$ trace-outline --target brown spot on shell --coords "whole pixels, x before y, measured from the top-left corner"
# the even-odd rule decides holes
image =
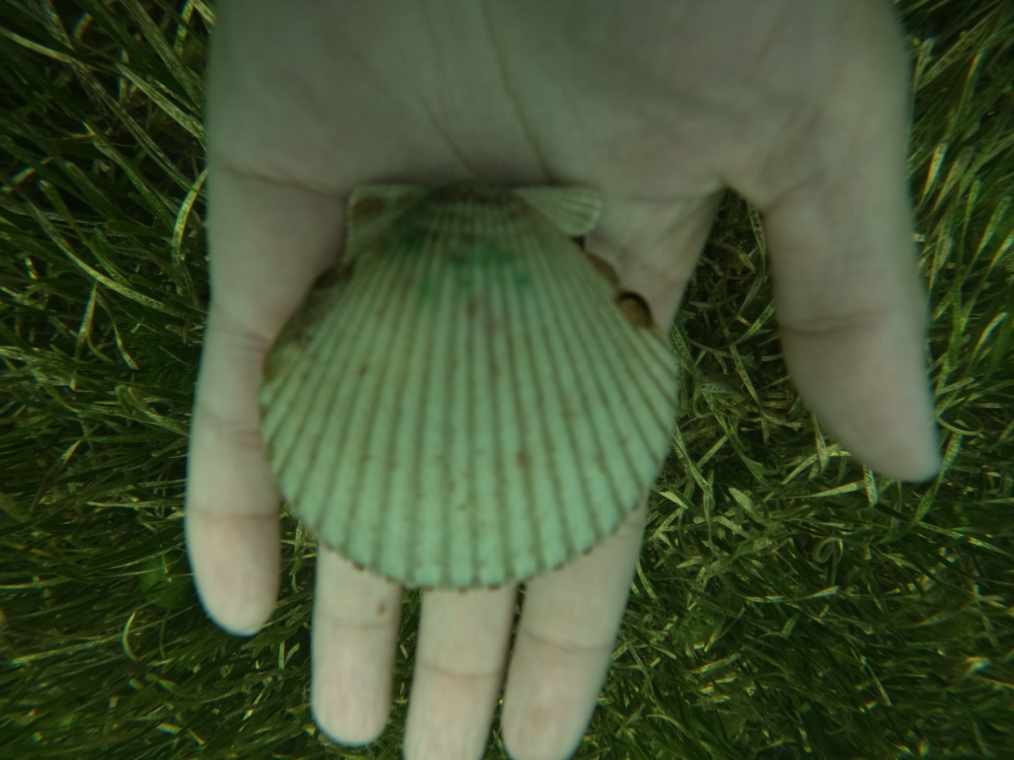
[[[587,258],[597,271],[614,287],[619,287],[619,277],[614,267],[604,259],[586,250],[582,249]]]
[[[273,441],[269,438],[266,439],[262,434],[261,438],[264,451],[268,462],[274,462],[276,461]]]
[[[460,230],[456,236],[456,242],[461,246],[467,249],[473,247],[480,241],[480,237],[474,231],[468,230]],[[459,255],[461,255],[460,248],[454,252]]]
[[[614,288],[619,290],[615,298],[615,302],[626,320],[635,327],[648,328],[653,327],[654,323],[650,308],[643,296],[633,291],[627,290],[620,290],[620,279],[616,269],[607,261],[601,257],[586,250],[582,250],[597,272],[603,276]]]
[[[378,617],[382,616],[386,613],[387,609],[387,605],[384,601],[379,602],[376,610],[376,614]]]
[[[278,374],[280,370],[280,362],[277,355],[277,341],[265,353],[262,365],[262,374],[264,381],[272,381]]]
[[[469,319],[473,319],[477,316],[479,309],[479,299],[477,295],[472,295],[465,304],[465,314]]]
[[[516,463],[519,468],[526,471],[530,465],[530,460],[527,452],[522,449],[516,452]]]
[[[325,270],[317,276],[310,289],[311,298],[313,293],[318,293],[323,290],[327,290],[342,282],[346,281],[351,278],[354,262],[349,262],[343,265],[337,264]]]
[[[621,312],[628,322],[636,327],[649,328],[653,326],[653,319],[650,308],[644,298],[639,294],[632,291],[621,291],[616,298],[616,303]]]
[[[267,352],[264,358],[262,368],[262,373],[265,381],[270,382],[282,372],[284,367],[288,366],[287,357],[291,356],[292,348],[285,345],[285,327]]]
[[[265,357],[263,365],[263,373],[266,379],[270,380],[287,365],[289,360],[294,358],[293,351],[297,356],[305,349],[312,329],[329,305],[335,288],[351,278],[354,267],[354,261],[329,267],[319,274],[311,285],[303,302],[279,331]]]
[[[357,223],[363,223],[375,218],[382,214],[386,210],[388,205],[383,198],[376,196],[368,196],[358,201],[350,210],[351,220]]]

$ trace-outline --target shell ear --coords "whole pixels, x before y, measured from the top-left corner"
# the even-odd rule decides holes
[[[427,195],[427,189],[418,185],[398,184],[374,184],[355,187],[347,200],[345,224],[347,252],[354,253],[360,248],[363,242],[370,239],[387,227],[400,213]]]
[[[601,195],[593,189],[580,187],[559,187],[536,186],[519,188],[513,191],[532,207],[540,212],[568,237],[574,238],[585,235],[592,231],[598,222],[602,207]]]

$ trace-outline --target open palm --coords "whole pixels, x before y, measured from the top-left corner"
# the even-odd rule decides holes
[[[288,3],[220,1],[209,73],[208,128],[211,303],[194,411],[186,510],[187,542],[201,597],[212,618],[233,632],[255,632],[272,612],[279,579],[278,495],[258,434],[256,397],[264,354],[313,281],[342,251],[344,199],[357,184],[388,181],[433,184],[468,178],[503,184],[582,184],[600,189],[606,201],[602,221],[586,246],[614,266],[625,288],[641,292],[661,325],[671,324],[725,188],[736,190],[764,213],[784,356],[804,401],[855,455],[890,476],[918,480],[932,475],[939,461],[923,352],[928,308],[912,245],[911,215],[904,176],[908,119],[907,69],[899,31],[886,1],[677,3],[670,0],[494,3],[471,0]],[[563,758],[577,745],[601,689],[637,558],[646,514],[642,505],[619,532],[587,557],[529,582],[507,676],[502,730],[509,750],[517,758]],[[407,758],[480,758],[504,675],[517,588],[425,593],[405,743]],[[401,588],[358,570],[321,546],[313,624],[313,712],[324,731],[345,743],[367,742],[382,730],[388,714]]]

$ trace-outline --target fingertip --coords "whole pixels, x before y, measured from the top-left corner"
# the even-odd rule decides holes
[[[941,448],[940,428],[936,421],[932,391],[928,383],[921,386],[914,383],[915,389],[906,393],[904,386],[900,388],[881,387],[879,393],[889,398],[880,410],[874,409],[875,419],[881,423],[880,429],[870,428],[861,439],[856,437],[856,431],[849,431],[843,443],[878,474],[891,479],[918,485],[927,484],[938,477],[943,467]]]
[[[207,588],[198,582],[196,585],[203,609],[210,620],[220,628],[231,635],[243,637],[253,636],[267,623],[275,607],[276,593],[263,589],[249,589],[234,596],[223,595],[214,584]]]
[[[895,479],[918,485],[925,485],[936,479],[941,473],[943,466],[943,459],[940,449],[939,431],[936,425],[931,423],[931,430],[922,437],[923,445],[922,450],[913,452],[912,461],[906,465],[900,465],[894,472],[886,471],[884,474]]]
[[[311,713],[314,722],[325,737],[332,742],[346,748],[359,748],[367,746],[377,740],[383,732],[388,721],[390,708],[389,700],[379,706],[369,699],[357,699],[355,690],[349,688],[350,684],[324,683],[318,678],[314,678],[312,686]]]
[[[214,515],[191,511],[185,518],[188,551],[198,597],[208,617],[222,629],[233,635],[250,636],[260,630],[273,613],[279,588],[278,569],[280,565],[277,518],[261,515]]]
[[[885,477],[894,480],[901,481],[915,485],[926,485],[935,480],[939,473],[941,468],[939,463],[929,466],[915,466],[908,468],[895,468],[891,469],[875,468],[876,472]]]
[[[385,726],[381,725],[378,729],[369,728],[361,734],[357,734],[354,730],[351,734],[339,735],[329,728],[327,721],[322,719],[311,708],[311,715],[321,734],[334,744],[344,748],[355,749],[365,748],[377,740],[383,732]]]
[[[252,623],[245,621],[241,621],[237,624],[231,624],[213,612],[201,596],[202,607],[207,618],[217,627],[226,633],[232,636],[245,638],[249,638],[255,635],[260,631],[267,619],[267,616]],[[244,628],[244,623],[248,624]]]
[[[540,653],[530,652],[524,656],[529,662],[513,666],[501,720],[501,730],[505,746],[511,758],[570,758],[582,743],[597,705],[597,698],[605,678],[606,666],[593,667],[577,672],[557,662],[555,656],[548,659],[540,657]],[[529,670],[534,664],[536,672]]]

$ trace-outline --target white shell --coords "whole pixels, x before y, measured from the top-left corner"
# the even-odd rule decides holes
[[[633,325],[616,304],[617,292],[572,239],[594,228],[601,203],[593,191],[577,188],[500,188],[464,183],[433,189],[411,186],[366,186],[354,192],[348,208],[346,255],[281,333],[268,357],[260,398],[262,434],[283,495],[323,543],[364,568],[410,587],[469,588],[521,581],[573,559],[610,535],[646,494],[668,452],[675,414],[678,374],[676,358],[658,329]]]

